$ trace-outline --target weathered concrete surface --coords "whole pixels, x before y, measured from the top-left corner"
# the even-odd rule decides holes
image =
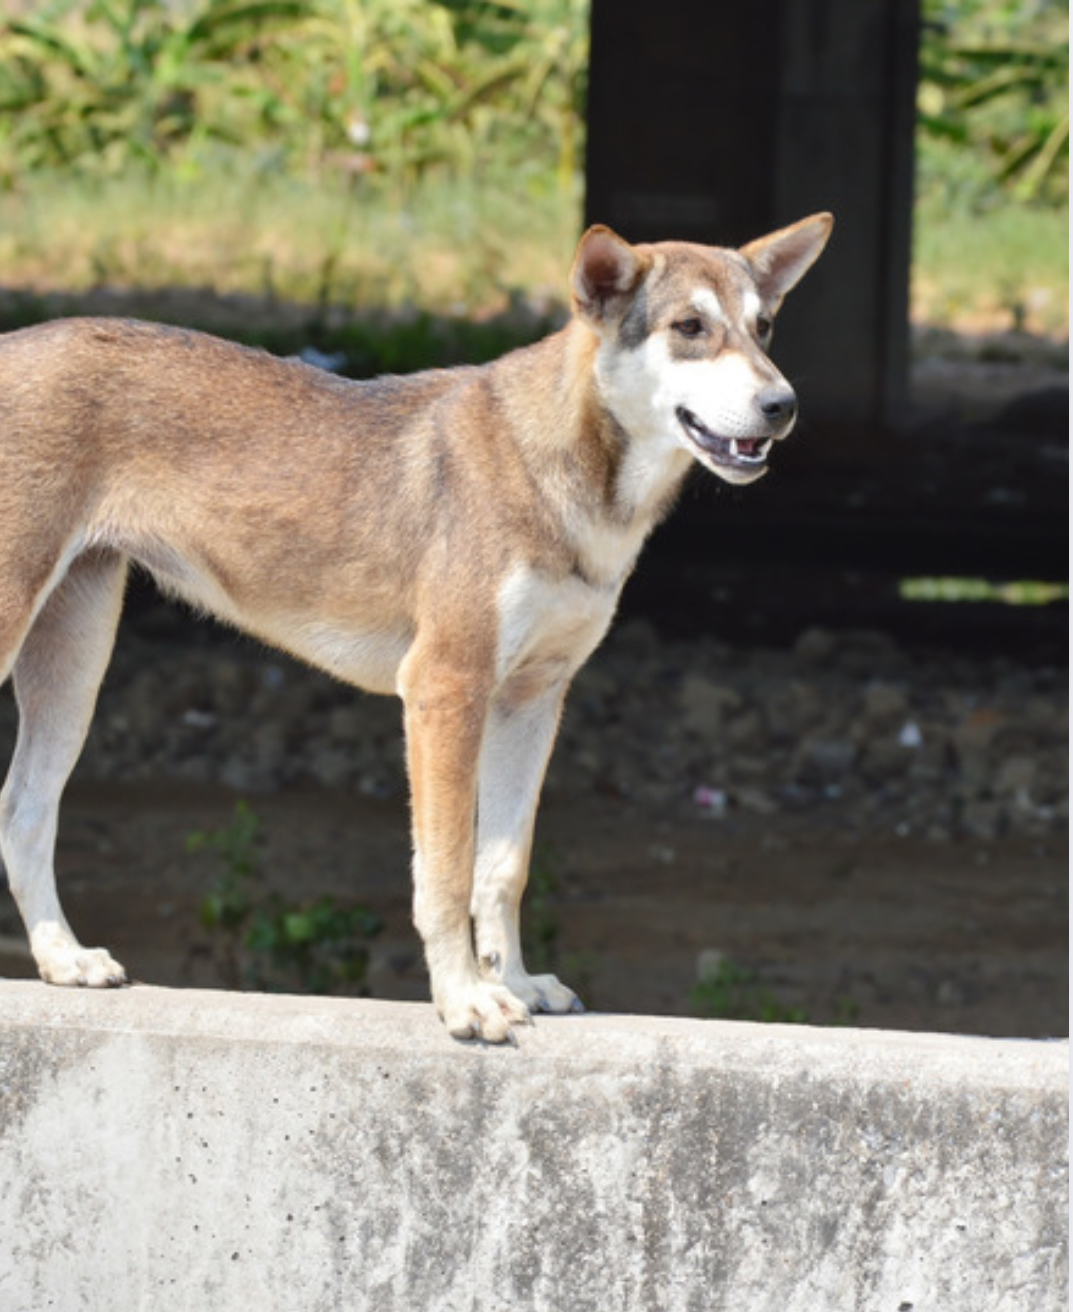
[[[677,1312],[1052,1312],[1067,1306],[1067,1131],[1068,1045],[603,1016],[540,1019],[513,1050],[452,1044],[426,1006],[159,990],[85,993],[14,982],[0,984],[0,1312],[139,1310],[346,1312]]]

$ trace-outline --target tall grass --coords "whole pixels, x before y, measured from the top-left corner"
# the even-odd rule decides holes
[[[948,207],[937,194],[921,196],[915,215],[911,312],[914,321],[969,331],[1002,331],[1014,329],[1055,337],[1068,336],[1068,261],[1069,247],[1068,208],[1032,207],[1012,203],[979,210],[969,206]]]
[[[536,185],[491,186],[467,179],[426,179],[397,192],[358,188],[334,178],[315,184],[283,175],[266,176],[221,166],[205,169],[197,179],[137,173],[74,182],[49,174],[0,199],[0,264],[5,282],[41,292],[58,286],[74,292],[99,286],[138,287],[193,286],[224,294],[239,292],[305,304],[375,307],[416,306],[430,311],[482,315],[503,309],[517,294],[560,295],[579,223],[580,192]]]
[[[318,305],[401,306],[482,315],[500,309],[521,291],[560,292],[580,218],[589,0],[10,0],[0,21],[0,282],[36,290],[102,286],[196,286]],[[1067,331],[1067,79],[1061,57],[1068,21],[1056,0],[926,0],[913,296],[915,318],[941,324]]]
[[[560,290],[579,221],[589,0],[119,0],[47,0],[22,6],[0,29],[0,268],[3,281],[31,289],[190,285],[303,303],[384,306],[488,315],[521,291]]]
[[[1058,0],[924,0],[917,147],[918,197],[914,225],[913,316],[918,321],[978,329],[1024,329],[1043,334],[1068,334],[1068,6]]]
[[[115,173],[136,162],[146,168],[197,169],[204,146],[229,146],[268,172],[377,174],[410,181],[432,172],[471,177],[491,161],[508,159],[523,172],[531,161],[551,165],[565,187],[576,173],[587,61],[587,0],[170,0],[46,0],[38,12],[27,11],[0,27],[0,175],[15,183],[31,169],[57,167],[93,175]]]

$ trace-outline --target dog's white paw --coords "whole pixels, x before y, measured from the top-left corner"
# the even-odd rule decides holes
[[[458,1039],[480,1039],[492,1043],[511,1042],[513,1026],[532,1023],[528,1007],[506,987],[486,981],[476,981],[456,990],[441,1001],[440,1010],[449,1034]]]
[[[511,991],[524,1002],[531,1012],[559,1014],[584,1011],[584,1007],[575,993],[552,974],[538,975],[519,974],[509,976],[506,982]]]
[[[128,982],[125,969],[104,949],[87,949],[75,944],[71,947],[54,947],[38,956],[38,966],[41,977],[47,983],[64,986],[100,988],[120,987]]]

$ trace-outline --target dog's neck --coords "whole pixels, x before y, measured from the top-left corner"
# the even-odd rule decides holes
[[[581,572],[602,586],[619,587],[631,570],[646,537],[671,508],[693,461],[687,452],[669,443],[655,443],[644,434],[632,433],[616,415],[601,385],[597,363],[601,343],[593,330],[574,319],[559,332],[516,356],[518,363],[544,372],[550,386],[542,392],[539,422],[522,422],[516,429],[521,440],[553,475],[543,480],[545,492],[558,509],[564,527],[577,550]]]

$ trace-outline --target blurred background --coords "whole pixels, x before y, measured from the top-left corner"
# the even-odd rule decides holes
[[[803,421],[768,479],[742,492],[697,476],[626,588],[620,625],[579,680],[551,770],[531,896],[529,957],[568,976],[597,1006],[1030,1034],[1066,1032],[1068,400],[1068,11],[1054,0],[679,0],[661,10],[636,0],[9,0],[0,23],[0,326],[7,330],[68,313],[129,314],[206,329],[356,377],[490,358],[561,325],[572,249],[586,221],[608,222],[633,241],[676,237],[732,246],[821,208],[837,214],[833,244],[781,315],[774,356],[800,393]],[[61,854],[75,924],[107,939],[138,975],[158,981],[330,987],[423,997],[422,969],[407,918],[405,784],[395,705],[363,697],[187,617],[136,582],[100,714],[75,780]],[[0,938],[21,971],[17,924],[4,907]],[[7,692],[0,706],[5,744],[15,715]]]

